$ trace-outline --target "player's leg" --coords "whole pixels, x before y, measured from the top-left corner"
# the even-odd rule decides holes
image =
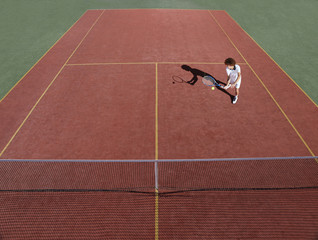
[[[233,99],[233,102],[231,103],[235,104],[237,101],[239,96],[239,92],[241,81],[239,81],[235,86],[235,95]]]
[[[239,94],[239,88],[235,88],[235,94],[238,98]]]

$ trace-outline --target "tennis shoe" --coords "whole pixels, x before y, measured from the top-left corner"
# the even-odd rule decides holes
[[[235,104],[237,102],[238,98],[238,96],[236,96],[233,98],[233,102],[231,103]]]

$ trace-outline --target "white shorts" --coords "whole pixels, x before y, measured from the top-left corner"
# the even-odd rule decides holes
[[[235,86],[235,88],[238,88],[236,89],[240,88],[241,82],[242,79],[240,79]],[[232,83],[231,81],[230,85],[231,85],[235,82]]]

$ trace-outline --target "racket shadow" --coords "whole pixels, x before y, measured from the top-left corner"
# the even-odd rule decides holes
[[[211,76],[215,79],[217,83],[222,85],[226,85],[227,84],[223,82],[219,80],[218,80],[211,74],[195,68],[191,68],[190,66],[186,65],[182,65],[181,68],[186,71],[191,72],[193,75],[192,79],[185,82],[191,85],[195,85],[197,83],[198,79],[198,77],[203,77],[207,75]],[[215,86],[216,88],[217,89],[230,97],[231,102],[233,101],[234,95],[231,94],[226,90],[221,87],[217,86]]]

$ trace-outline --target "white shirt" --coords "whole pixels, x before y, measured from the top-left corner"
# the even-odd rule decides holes
[[[238,77],[238,73],[241,73],[241,70],[239,65],[235,65],[235,70],[233,69],[228,69],[230,68],[226,67],[226,72],[229,77],[231,85],[232,84],[236,81]]]

